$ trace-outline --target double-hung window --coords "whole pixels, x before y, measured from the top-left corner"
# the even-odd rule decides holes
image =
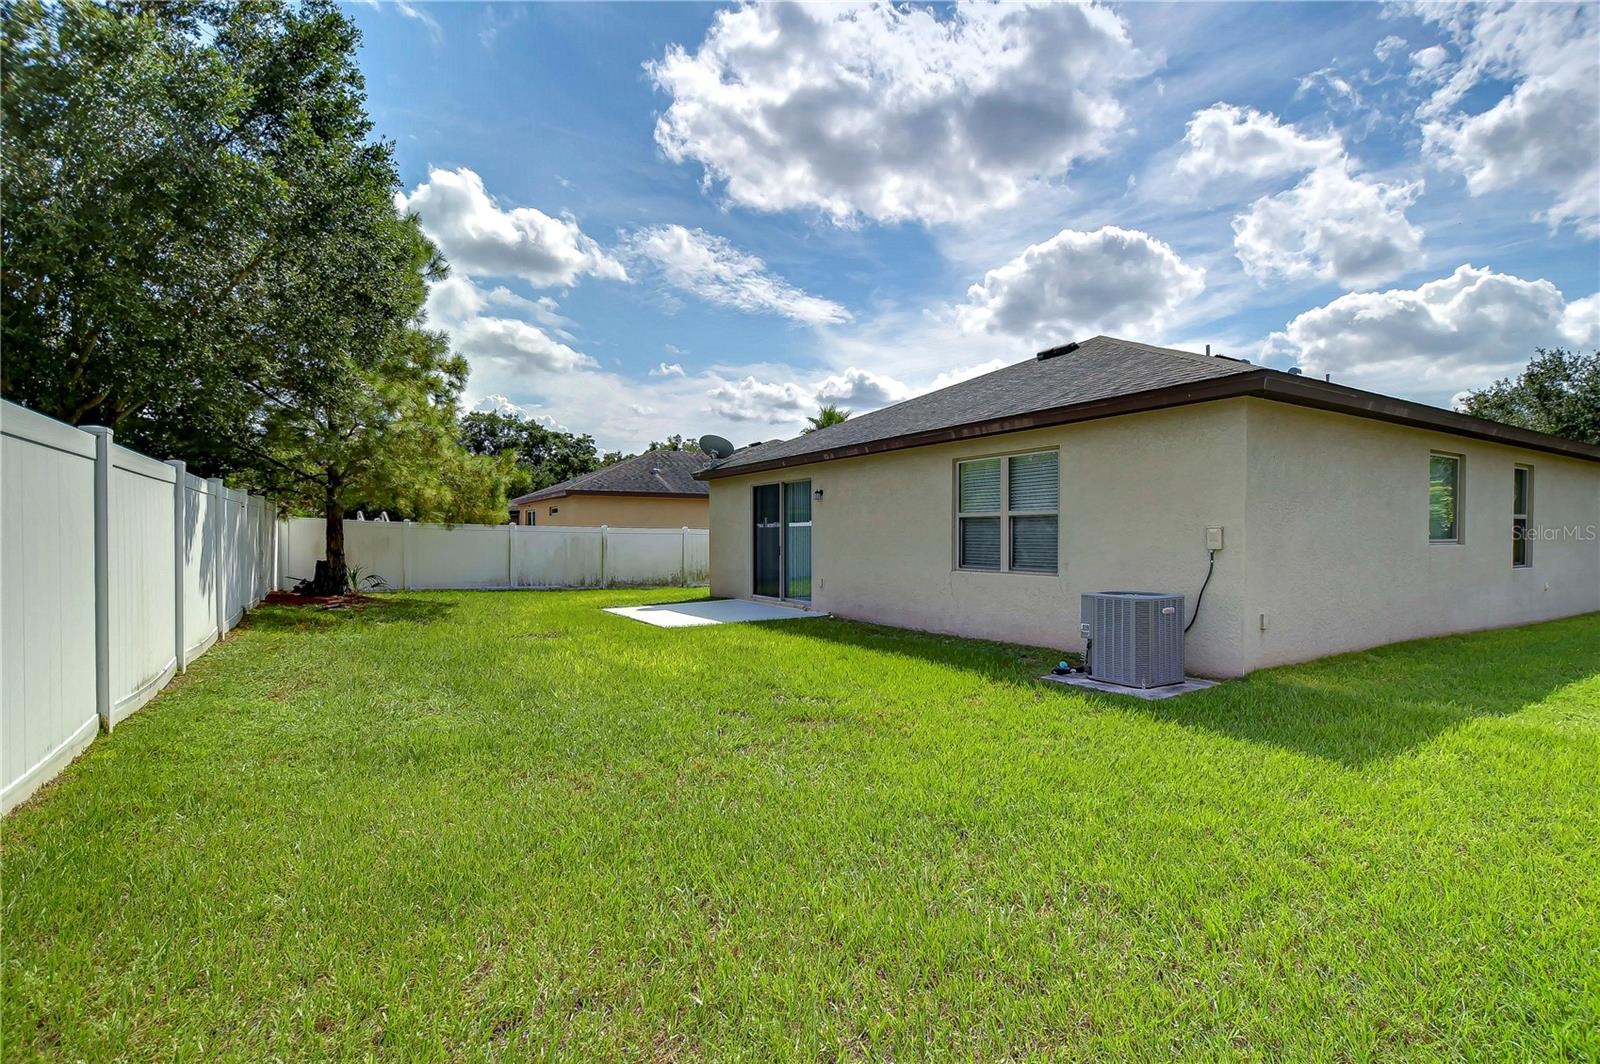
[[[1533,471],[1531,466],[1517,465],[1513,471],[1512,559],[1514,567],[1527,567],[1532,565],[1531,551],[1532,545],[1529,532],[1533,497]]]
[[[959,569],[1051,573],[1058,572],[1059,452],[1050,451],[967,460],[957,463],[957,506],[956,559]]]
[[[1461,484],[1462,458],[1456,455],[1433,453],[1430,458],[1429,511],[1429,542],[1434,543],[1458,543],[1462,541],[1461,509]]]

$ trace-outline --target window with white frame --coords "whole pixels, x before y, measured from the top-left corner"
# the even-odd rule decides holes
[[[1513,472],[1513,509],[1512,524],[1513,538],[1512,551],[1514,567],[1527,567],[1532,565],[1531,553],[1532,545],[1529,533],[1532,507],[1533,479],[1533,468],[1525,465],[1516,465]]]
[[[957,462],[957,493],[956,561],[959,569],[1047,573],[1058,572],[1059,454],[1055,450],[967,460]]]
[[[1430,456],[1429,510],[1429,540],[1433,543],[1458,543],[1462,541],[1461,509],[1461,486],[1462,458],[1457,455],[1434,453]]]

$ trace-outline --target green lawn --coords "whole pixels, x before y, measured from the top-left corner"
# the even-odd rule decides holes
[[[410,593],[350,616],[267,608],[3,825],[3,1039],[6,1058],[395,1057],[735,1058],[1600,1058],[1600,616],[1409,645],[1278,670],[1164,703],[1087,694],[1035,681],[1051,653],[824,620],[662,631],[599,612],[598,606],[684,598],[685,592]]]

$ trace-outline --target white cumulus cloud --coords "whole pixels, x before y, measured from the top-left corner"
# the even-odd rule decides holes
[[[1289,358],[1310,374],[1332,373],[1337,382],[1384,392],[1429,396],[1441,402],[1462,389],[1480,387],[1519,370],[1540,346],[1594,342],[1600,305],[1593,296],[1570,303],[1550,280],[1529,280],[1465,264],[1450,275],[1407,289],[1345,294],[1327,304],[1302,313],[1266,341],[1260,354],[1269,358]]]
[[[807,383],[796,381],[764,381],[752,375],[737,381],[719,379],[708,394],[713,412],[737,421],[762,421],[775,425],[797,422],[799,418],[811,415],[821,406],[835,404],[859,413],[889,405],[915,395],[917,390],[888,375],[855,367],[850,367]]]
[[[1201,268],[1184,263],[1171,247],[1144,232],[1108,226],[1089,233],[1065,228],[1047,241],[1030,246],[1008,263],[991,270],[968,290],[968,303],[959,310],[960,323],[969,332],[1001,333],[1046,342],[1065,341],[1101,333],[1145,335],[1158,329],[1174,309],[1203,290],[1206,276]]]
[[[1412,69],[1409,76],[1414,80],[1425,81],[1435,80],[1440,77],[1447,71],[1450,55],[1447,49],[1439,45],[1433,45],[1413,52],[1410,56]]]
[[[490,394],[483,397],[470,407],[473,412],[493,413],[520,418],[526,418],[529,414],[529,409],[500,394]]]
[[[1365,288],[1388,281],[1421,264],[1423,233],[1404,214],[1422,190],[1422,181],[1383,182],[1360,172],[1337,131],[1313,136],[1271,114],[1222,102],[1195,113],[1188,125],[1177,170],[1202,178],[1226,175],[1254,180],[1304,174],[1295,186],[1258,198],[1233,220],[1235,252],[1248,273],[1260,280],[1310,278],[1333,280],[1348,288]]]
[[[720,12],[695,51],[674,45],[646,71],[671,102],[656,124],[655,139],[669,160],[698,162],[734,203],[762,210],[816,209],[841,222],[855,220],[948,222],[1016,203],[1029,184],[1063,174],[1077,160],[1102,154],[1126,117],[1114,93],[1119,83],[1147,72],[1151,64],[1132,45],[1124,20],[1108,9],[1094,5],[961,3],[955,6],[754,4]]]
[[[1258,199],[1233,221],[1236,253],[1248,273],[1260,279],[1310,277],[1333,280],[1348,288],[1369,287],[1391,279],[1422,264],[1422,231],[1407,219],[1405,212],[1422,189],[1421,181],[1389,184],[1352,172],[1347,160],[1317,168],[1291,189]]]
[[[824,379],[817,388],[816,397],[819,405],[836,404],[860,410],[882,407],[909,397],[911,390],[895,378],[851,366],[839,374]]]
[[[1528,4],[1418,5],[1418,15],[1441,24],[1461,52],[1453,71],[1421,109],[1425,148],[1443,167],[1462,173],[1473,196],[1501,190],[1533,190],[1552,197],[1549,207],[1539,214],[1553,229],[1569,223],[1586,235],[1600,235],[1600,10],[1593,4]],[[1471,89],[1493,82],[1509,82],[1513,88],[1485,111],[1470,112],[1461,107]]]
[[[492,368],[518,372],[562,372],[593,365],[592,359],[567,344],[570,336],[563,327],[568,322],[557,313],[553,301],[529,300],[501,287],[485,292],[465,276],[456,275],[431,285],[427,305],[429,323],[448,332],[454,348],[468,359],[475,373]],[[497,307],[543,320],[557,335],[520,317],[505,316],[492,312]]]
[[[1381,39],[1374,48],[1374,55],[1381,61],[1386,62],[1396,55],[1405,50],[1407,43],[1405,39],[1396,35],[1388,35]]]
[[[743,311],[773,313],[810,325],[836,324],[849,320],[849,312],[838,303],[808,294],[771,273],[760,258],[741,251],[724,238],[702,230],[669,223],[633,232],[625,241],[625,251],[632,261],[653,266],[667,284],[707,301]]]
[[[946,371],[937,375],[924,391],[931,392],[992,372],[1009,364],[1006,359],[996,358],[974,365]]]
[[[1561,331],[1564,340],[1569,344],[1582,349],[1600,348],[1600,293],[1569,302],[1563,317]]]
[[[621,280],[628,279],[622,264],[608,254],[571,219],[553,217],[531,207],[503,208],[489,195],[480,176],[468,168],[453,170],[436,169],[408,195],[397,195],[397,203],[401,210],[417,213],[428,236],[435,241],[456,270],[478,275],[521,278],[537,286],[569,286],[585,275]]]
[[[514,318],[476,317],[450,329],[455,348],[466,356],[475,369],[485,363],[494,363],[519,372],[559,372],[594,365],[594,360],[529,323]]]
[[[565,427],[551,415],[540,410],[536,406],[516,403],[503,394],[490,394],[484,396],[471,405],[470,411],[496,413],[524,420],[531,420],[547,428],[560,431],[566,431]]]
[[[739,381],[722,381],[708,392],[712,412],[735,421],[792,422],[812,412],[815,406],[815,397],[812,391],[792,382],[763,382],[751,375]]]
[[[1256,199],[1233,220],[1235,251],[1246,272],[1260,280],[1312,278],[1335,281],[1347,288],[1365,288],[1388,281],[1421,264],[1423,231],[1409,221],[1405,212],[1424,188],[1421,181],[1384,182],[1362,173],[1337,131],[1312,135],[1270,113],[1220,102],[1194,114],[1188,125],[1176,170],[1203,179],[1229,175],[1254,180],[1303,174],[1295,186]]]
[[[669,363],[662,361],[654,368],[648,371],[648,375],[654,377],[685,376],[685,371],[682,365],[677,363]]]
[[[1340,135],[1307,136],[1291,124],[1283,123],[1273,114],[1220,102],[1194,114],[1186,128],[1184,153],[1179,159],[1178,170],[1202,177],[1234,175],[1257,179],[1293,174],[1337,161],[1345,152]]]

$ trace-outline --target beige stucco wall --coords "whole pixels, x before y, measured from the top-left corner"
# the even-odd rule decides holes
[[[1600,524],[1600,465],[1260,400],[1239,399],[711,481],[712,592],[746,598],[752,591],[751,489],[755,484],[808,479],[825,494],[813,507],[814,607],[840,616],[940,632],[1081,651],[1078,596],[1084,591],[1128,589],[1182,592],[1191,610],[1205,569],[1204,531],[1222,525],[1226,543],[1186,649],[1190,672],[1219,676],[1404,639],[1530,622],[1600,609],[1600,544],[1588,530]],[[961,458],[1048,448],[1061,452],[1060,570],[1056,576],[968,572],[954,569],[954,462]],[[1427,543],[1428,456],[1432,448],[1464,455],[1464,544]],[[1514,570],[1510,563],[1511,468],[1518,462],[1534,466],[1535,526],[1578,528],[1579,536],[1536,542],[1532,570]]]
[[[527,523],[523,511],[530,507],[536,509],[536,525],[593,527],[600,526],[647,528],[709,528],[710,505],[707,498],[605,495],[568,495],[557,499],[543,500],[518,508],[519,523]]]
[[[1237,400],[951,444],[711,481],[712,593],[747,598],[752,590],[751,486],[807,478],[825,494],[813,507],[814,607],[846,618],[1079,651],[1079,594],[1106,589],[1174,590],[1193,596],[1205,572],[1204,528],[1225,526],[1227,542],[1187,649],[1191,671],[1234,676],[1245,668],[1240,641],[1245,581],[1245,406]],[[1060,569],[1057,575],[960,571],[954,567],[954,462],[962,458],[1049,448],[1061,449]]]
[[[1600,544],[1593,531],[1600,522],[1600,464],[1260,400],[1248,400],[1249,468],[1247,494],[1251,549],[1244,652],[1248,667],[1256,668],[1413,638],[1519,624],[1600,610]],[[1429,456],[1434,450],[1463,456],[1463,543],[1428,543]],[[1512,468],[1518,463],[1533,467],[1533,525],[1576,529],[1578,534],[1534,542],[1531,569],[1511,566]]]

